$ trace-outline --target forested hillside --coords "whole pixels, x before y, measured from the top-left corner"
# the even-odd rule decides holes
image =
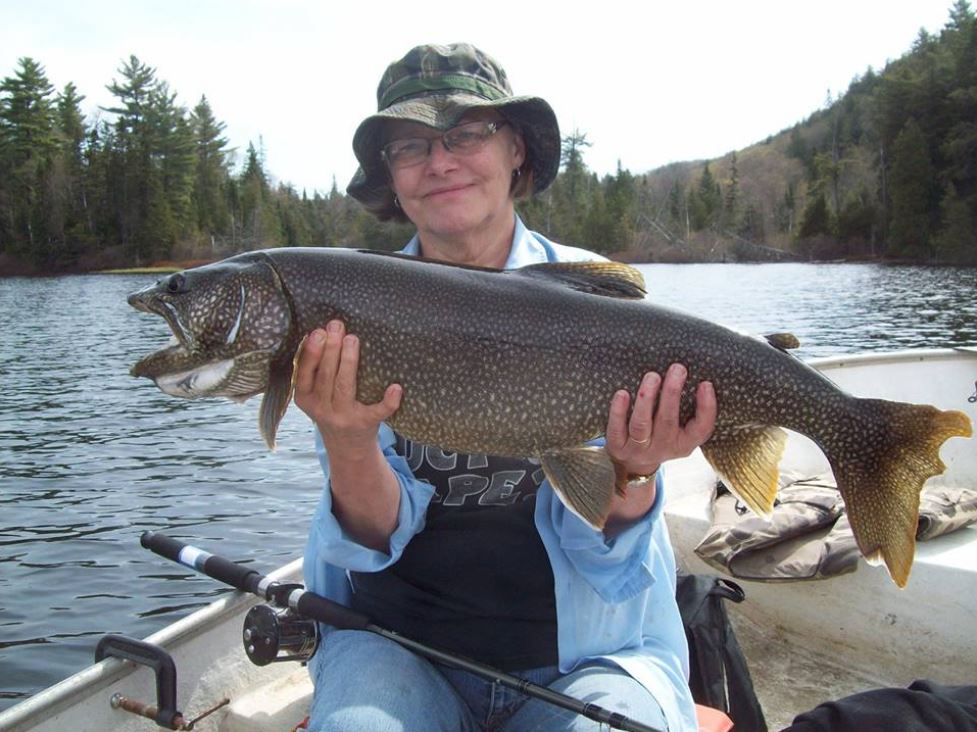
[[[956,0],[943,29],[934,36],[922,31],[910,51],[881,71],[866,70],[848,89],[795,127],[716,160],[679,163],[637,176],[621,166],[615,174],[599,177],[586,167],[587,135],[574,129],[564,139],[562,172],[549,190],[519,207],[528,224],[555,239],[631,259],[651,261],[869,257],[977,264],[977,21],[968,1]],[[328,194],[299,192],[266,169],[259,139],[242,151],[232,150],[205,96],[187,110],[155,69],[131,55],[108,85],[116,101],[92,120],[82,113],[83,96],[71,82],[56,91],[39,60],[24,58],[0,84],[0,273],[58,271],[147,264],[163,260],[210,259],[253,248],[288,245],[356,246],[387,249],[401,246],[412,233],[408,226],[378,223],[334,185]]]
[[[681,163],[651,173],[646,177],[658,232],[649,248],[660,255],[677,251],[706,259],[720,250],[728,256],[764,257],[764,252],[747,244],[762,244],[809,258],[873,257],[977,264],[977,22],[968,2],[958,0],[950,11],[948,22],[937,36],[921,31],[910,52],[877,73],[870,69],[853,81],[845,94],[831,99],[807,120],[760,143],[717,160]]]

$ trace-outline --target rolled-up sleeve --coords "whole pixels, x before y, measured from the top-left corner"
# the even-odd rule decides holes
[[[557,537],[559,549],[577,572],[606,603],[615,604],[629,600],[650,587],[656,580],[647,562],[649,545],[654,524],[661,519],[664,502],[663,485],[660,472],[656,477],[656,498],[648,513],[625,530],[609,539],[601,531],[594,529],[572,512],[567,509],[551,489],[541,490],[537,500],[543,503],[539,508],[549,517],[547,522]]]
[[[392,430],[384,423],[378,433],[379,444],[400,485],[400,501],[398,523],[390,539],[389,553],[378,551],[362,545],[349,536],[336,518],[332,510],[332,496],[328,484],[330,472],[328,455],[317,433],[316,438],[316,451],[326,479],[326,486],[323,492],[310,533],[310,542],[315,544],[315,553],[319,559],[337,567],[352,571],[369,572],[382,570],[397,561],[413,536],[423,529],[427,509],[434,492],[433,486],[414,478],[404,458],[394,451],[395,436]]]

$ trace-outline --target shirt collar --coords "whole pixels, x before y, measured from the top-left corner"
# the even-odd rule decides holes
[[[536,263],[542,263],[548,261],[547,254],[543,246],[529,231],[520,217],[516,214],[513,239],[509,254],[504,269],[513,269]],[[420,256],[420,244],[419,235],[415,234],[401,252],[413,256]]]

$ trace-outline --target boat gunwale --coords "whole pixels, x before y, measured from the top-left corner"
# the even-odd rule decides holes
[[[0,712],[0,731],[21,729],[22,725],[39,723],[68,709],[77,702],[117,682],[140,668],[136,663],[111,657],[89,666],[5,710]],[[142,640],[169,649],[197,637],[235,615],[241,615],[245,607],[262,602],[256,595],[235,590],[226,596],[213,601],[190,614],[167,625]],[[290,579],[301,574],[303,559],[299,557],[269,573],[268,578],[272,580]]]

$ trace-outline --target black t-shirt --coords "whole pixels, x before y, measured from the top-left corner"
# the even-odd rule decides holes
[[[399,632],[406,637],[511,671],[557,664],[558,656],[553,572],[534,522],[536,492],[544,476],[539,464],[533,460],[450,453],[412,442],[398,435],[397,451],[406,458],[416,477],[433,485],[436,490],[427,512],[425,528],[411,539],[398,562],[377,573],[352,573],[353,607],[369,616],[377,625]]]

